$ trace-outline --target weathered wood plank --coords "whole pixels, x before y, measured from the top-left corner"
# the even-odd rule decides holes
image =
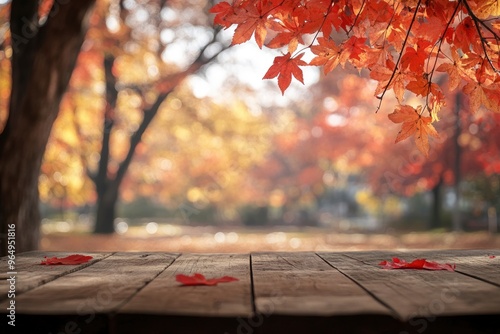
[[[90,320],[98,313],[109,313],[114,311],[159,274],[175,260],[178,254],[152,253],[116,253],[104,259],[80,270],[65,275],[16,297],[16,313],[45,315],[50,314],[76,314]],[[8,300],[0,304],[0,309],[5,309]]]
[[[456,264],[456,271],[496,285],[500,287],[500,250],[451,250],[413,251],[408,253],[415,257],[431,259],[436,261]]]
[[[350,279],[329,265],[322,259],[312,252],[306,253],[258,253],[252,254],[252,266],[256,311],[266,315],[274,314],[287,315],[315,315],[324,316],[358,314],[391,314],[391,311],[379,303]]]
[[[371,264],[380,262],[382,260],[389,260],[395,256],[402,258],[409,261],[419,258],[423,258],[442,263],[456,264],[456,271],[496,285],[500,287],[500,250],[412,250],[410,251],[383,251],[361,252],[353,252],[347,254],[356,255],[354,254],[362,255],[364,259],[369,260]],[[489,257],[493,254],[493,258]]]
[[[153,314],[174,315],[230,317],[235,316],[249,316],[252,312],[250,265],[249,254],[183,254],[168,268],[152,282],[137,294],[125,305],[119,310],[119,314]],[[229,283],[222,283],[215,286],[182,286],[174,279],[177,274],[191,275],[198,272],[209,278],[225,276],[233,276],[240,280]]]
[[[338,253],[319,253],[319,255],[333,266],[354,280],[383,303],[395,311],[400,319],[405,320],[417,318],[428,318],[440,316],[487,314],[500,314],[500,288],[493,285],[457,272],[414,270],[391,270],[381,269],[377,264],[382,260],[394,257],[402,257],[402,252],[353,252],[346,255],[342,255]],[[411,253],[405,253],[405,259],[409,261],[418,257]],[[434,260],[430,256],[428,260]]]
[[[93,257],[93,259],[86,263],[78,265],[62,265],[52,266],[40,265],[40,263],[45,257],[64,257],[72,254],[71,253],[34,251],[17,254],[15,261],[16,266],[15,270],[16,274],[15,287],[17,297],[23,293],[53,280],[57,278],[82,269],[91,265],[111,255],[111,253],[84,253]],[[6,299],[9,288],[9,282],[6,280],[12,275],[7,273],[7,264],[8,258],[3,256],[0,260],[0,268],[2,268],[2,272],[0,272],[0,301]]]

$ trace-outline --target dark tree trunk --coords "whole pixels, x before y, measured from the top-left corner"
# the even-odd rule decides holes
[[[116,207],[116,203],[118,199],[118,192],[119,184],[111,181],[108,172],[108,167],[110,156],[110,144],[111,134],[114,124],[114,115],[118,93],[116,86],[116,78],[112,71],[115,57],[109,54],[104,57],[104,69],[106,88],[106,109],[104,113],[103,136],[98,169],[97,173],[93,179],[96,188],[97,196],[97,208],[95,222],[94,233],[109,234],[114,232],[114,222]]]
[[[0,138],[0,256],[7,253],[7,232],[10,227],[15,226],[16,236],[16,253],[38,248],[40,224],[38,189],[38,179],[42,159],[53,123],[58,114],[60,102],[68,84],[87,29],[88,16],[95,0],[56,1],[46,22],[41,28],[37,26],[38,1],[12,0],[10,24],[12,38],[12,87],[8,118]]]
[[[118,195],[119,185],[115,183],[113,184],[108,184],[104,191],[98,193],[97,206],[96,218],[96,222],[95,226],[94,233],[105,234],[110,234],[114,232],[114,220],[116,216],[116,206],[118,199]]]
[[[444,178],[440,177],[438,182],[432,189],[433,200],[432,205],[432,214],[429,229],[434,229],[442,227],[441,215],[442,211],[442,202],[443,204],[442,195],[442,191],[443,179]]]

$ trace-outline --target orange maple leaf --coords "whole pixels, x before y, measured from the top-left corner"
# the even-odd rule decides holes
[[[390,120],[395,123],[402,123],[402,127],[397,136],[395,142],[396,143],[408,138],[413,135],[415,135],[415,142],[419,150],[426,156],[428,156],[429,148],[429,143],[428,136],[439,137],[438,133],[433,126],[431,117],[425,117],[420,114],[421,106],[416,109],[407,105],[399,105],[394,112],[388,115]]]
[[[461,60],[456,48],[451,47],[451,53],[453,60],[453,64],[449,63],[444,63],[437,67],[436,71],[443,72],[447,72],[449,76],[449,90],[452,91],[457,88],[460,83],[462,79],[461,74],[459,68],[461,65]]]
[[[499,16],[500,14],[500,1],[496,0],[484,0],[482,1],[477,1],[477,7],[473,9],[474,12],[476,16],[480,19],[486,19],[491,16]]]
[[[466,17],[464,20],[459,23],[455,29],[454,44],[459,48],[463,50],[469,50],[469,46],[471,45],[475,46],[478,42],[478,35],[473,21],[470,17]]]
[[[273,64],[268,70],[262,79],[271,79],[278,76],[278,84],[283,94],[290,84],[291,83],[292,75],[303,84],[303,73],[299,66],[304,66],[308,64],[301,59],[304,54],[304,52],[292,58],[290,53],[280,56],[275,57]]]
[[[379,81],[379,82],[375,91],[375,95],[377,96],[383,92],[392,88],[396,97],[398,101],[402,101],[407,83],[410,81],[415,80],[415,74],[411,72],[403,71],[396,70],[393,76],[395,65],[391,60],[387,60],[386,65],[387,66],[377,65],[374,66],[370,73],[370,78]]]
[[[260,10],[256,7],[252,5],[249,5],[243,8],[238,8],[235,10],[235,14],[238,18],[238,25],[233,35],[232,44],[240,44],[245,42],[249,40],[255,32],[255,39],[259,47],[262,48],[265,38],[267,34],[267,30],[266,26],[267,18],[263,16]]]
[[[420,73],[424,71],[424,66],[425,62],[428,57],[428,54],[426,50],[431,44],[431,43],[425,40],[419,39],[417,43],[416,47],[407,47],[406,50],[401,59],[401,64],[402,68],[408,68],[412,71]]]
[[[359,38],[355,36],[353,36],[344,42],[343,47],[343,53],[346,53],[346,58],[348,58],[360,60],[360,55],[365,52],[366,52],[367,48],[367,47],[365,43],[367,39],[365,38]]]
[[[469,82],[464,86],[463,91],[465,94],[469,96],[470,102],[470,108],[473,113],[477,111],[482,105],[486,108],[492,111],[496,112],[500,112],[500,102],[499,85],[492,85],[492,87],[483,86],[479,83],[475,82]]]
[[[214,18],[214,23],[222,26],[226,28],[230,27],[234,22],[233,21],[228,19],[230,17],[235,14],[233,6],[227,2],[223,1],[215,5],[211,8],[209,12],[212,13],[216,14]]]
[[[339,63],[340,50],[333,40],[321,37],[318,40],[319,45],[315,45],[311,47],[311,51],[318,56],[311,60],[310,65],[319,66],[323,66],[324,74],[326,74],[336,68]]]

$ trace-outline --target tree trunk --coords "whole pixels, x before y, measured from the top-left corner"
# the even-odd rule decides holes
[[[206,44],[200,51],[198,56],[186,70],[177,73],[163,80],[167,84],[164,89],[159,92],[155,100],[147,109],[143,111],[143,118],[137,130],[131,135],[127,154],[119,164],[118,170],[114,173],[109,173],[108,168],[110,157],[110,145],[111,135],[114,124],[114,118],[118,95],[117,86],[117,79],[113,72],[114,56],[110,54],[106,55],[104,59],[104,68],[106,87],[106,108],[104,115],[103,136],[98,169],[96,172],[89,171],[90,178],[94,182],[97,194],[97,210],[95,218],[94,233],[103,234],[109,234],[114,232],[114,220],[116,217],[116,207],[119,196],[120,187],[131,163],[135,153],[137,146],[141,143],[143,135],[157,114],[162,103],[184,79],[191,74],[195,73],[204,65],[215,59],[225,48],[208,58],[204,57],[204,51],[211,45],[217,42],[217,34],[214,34],[213,39]]]
[[[438,182],[432,189],[433,200],[432,207],[432,217],[431,217],[429,229],[435,229],[441,227],[442,227],[441,217],[442,207],[442,191],[443,179],[444,178],[440,177]]]
[[[95,224],[94,233],[105,234],[109,234],[114,233],[114,220],[116,216],[116,205],[118,201],[118,192],[119,188],[118,184],[114,182],[105,187],[104,191],[98,193],[97,206],[96,219]]]
[[[10,26],[12,37],[12,87],[8,118],[0,138],[0,255],[7,255],[7,231],[15,226],[16,241],[15,246],[16,253],[38,248],[40,224],[38,189],[38,178],[43,155],[53,123],[58,114],[60,102],[68,84],[87,29],[88,16],[95,0],[74,0],[60,4],[56,0],[44,26],[38,28],[38,1],[13,0],[11,10]]]

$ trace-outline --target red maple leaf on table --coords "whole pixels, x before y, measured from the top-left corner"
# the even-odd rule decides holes
[[[424,259],[417,259],[411,262],[407,262],[404,260],[396,257],[389,261],[382,261],[378,264],[384,269],[415,269],[436,270],[440,270],[455,271],[455,265],[449,264],[442,264]]]
[[[74,254],[66,257],[60,258],[54,257],[50,258],[44,257],[46,259],[41,261],[40,265],[75,265],[85,263],[94,258],[91,256],[87,256],[78,254]]]
[[[204,285],[213,286],[219,283],[225,283],[229,282],[238,281],[238,279],[230,276],[225,276],[218,278],[206,279],[204,275],[196,273],[191,276],[180,274],[176,275],[176,281],[180,282],[183,286],[191,286]]]

